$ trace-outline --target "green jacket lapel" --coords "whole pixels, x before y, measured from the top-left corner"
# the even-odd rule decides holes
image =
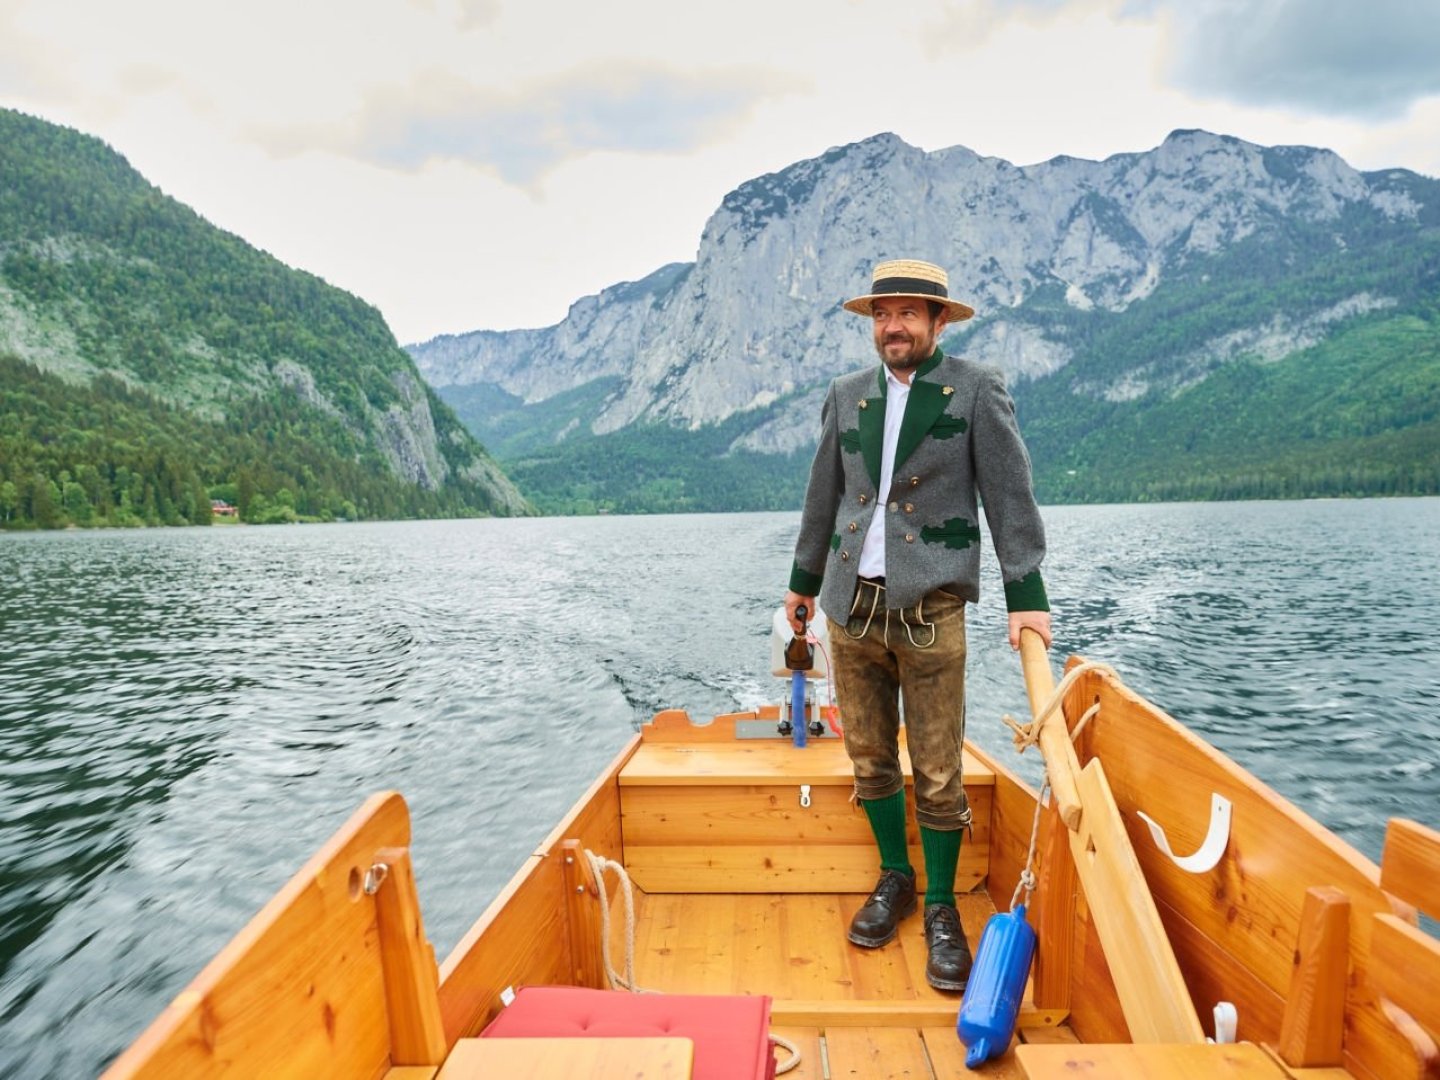
[[[938,365],[944,354],[938,349],[917,369],[912,380],[905,413],[903,417],[897,443],[894,468],[897,473],[902,465],[924,439],[935,422],[945,410],[949,397],[939,385],[921,380]]]
[[[866,470],[878,492],[881,476],[886,408],[886,387],[883,366],[879,372],[879,395],[873,398],[862,398],[859,404],[858,428],[861,452]]]

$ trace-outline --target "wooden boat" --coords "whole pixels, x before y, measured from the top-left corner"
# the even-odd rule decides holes
[[[849,946],[844,929],[874,883],[877,858],[840,740],[825,736],[797,749],[788,740],[738,737],[778,709],[693,721],[682,711],[663,711],[632,738],[439,966],[427,941],[410,868],[408,810],[395,792],[373,796],[108,1070],[107,1077],[307,1076],[458,1080],[471,1076],[725,1076],[681,1027],[640,1037],[479,1038],[504,1012],[513,987],[606,987],[606,946],[623,956],[627,934],[620,891],[586,854],[621,863],[634,885],[634,983],[670,995],[769,1003],[769,1028],[801,1051],[794,1077],[964,1076],[965,1049],[955,1032],[958,997],[928,987],[920,919],[907,919],[897,940],[876,951]],[[997,1077],[1420,1078],[1440,1071],[1440,942],[1419,926],[1416,910],[1440,914],[1440,831],[1392,820],[1378,867],[1108,673],[1071,658],[1055,711],[1038,728],[1056,790],[1039,817],[1029,918],[1040,937],[1010,1049],[976,1071]],[[1030,852],[1038,794],[996,758],[967,743],[963,772],[975,819],[957,873],[960,915],[973,948],[989,915],[1008,909]],[[1217,863],[1185,867],[1157,845],[1139,812],[1161,824],[1173,850],[1211,847],[1218,801],[1229,802]],[[1036,638],[1026,641],[1026,674],[1037,711],[1054,683]],[[1208,1043],[1216,1003],[1234,1004],[1238,1042]],[[645,996],[613,991],[618,1009]],[[914,865],[924,866],[912,822]]]

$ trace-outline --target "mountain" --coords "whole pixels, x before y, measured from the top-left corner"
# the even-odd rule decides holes
[[[0,109],[0,526],[208,522],[213,497],[236,503],[249,520],[273,520],[526,513],[531,507],[481,446],[423,380],[373,307],[244,243],[159,191],[99,140],[16,112]]]
[[[920,256],[948,267],[953,293],[979,311],[945,338],[945,348],[1003,368],[1016,398],[1042,497],[1051,501],[1440,491],[1440,182],[1398,168],[1361,174],[1327,149],[1261,146],[1204,131],[1176,131],[1154,150],[1091,161],[1062,157],[1024,168],[959,147],[927,153],[885,133],[747,182],[726,196],[703,230],[696,259],[578,301],[559,325],[539,330],[463,333],[407,347],[420,370],[543,506],[555,509],[728,509],[798,505],[824,390],[834,375],[874,362],[867,325],[839,305],[865,289],[875,261]]]

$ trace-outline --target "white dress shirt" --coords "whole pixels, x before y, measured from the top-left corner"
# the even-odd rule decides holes
[[[900,381],[887,366],[884,374],[888,383],[880,480],[874,513],[864,539],[858,565],[858,574],[863,577],[885,577],[885,542],[887,499],[892,483],[898,439],[911,387],[909,383]]]

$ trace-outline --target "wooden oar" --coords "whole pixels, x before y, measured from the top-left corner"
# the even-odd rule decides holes
[[[1201,1043],[1205,1037],[1181,972],[1099,760],[1094,758],[1081,770],[1063,716],[1058,708],[1042,724],[1040,740],[1056,805],[1066,825],[1071,854],[1133,1043]],[[1036,631],[1021,630],[1022,664],[1034,717],[1045,707],[1055,690],[1044,642]],[[1075,824],[1066,815],[1066,787]]]
[[[1062,711],[1057,707],[1046,719],[1041,727],[1039,744],[1046,762],[1052,794],[1061,819],[1072,832],[1079,829],[1082,811],[1076,783],[1080,768]],[[1032,717],[1038,717],[1053,695],[1055,687],[1045,643],[1038,632],[1028,627],[1020,631],[1021,661]]]

